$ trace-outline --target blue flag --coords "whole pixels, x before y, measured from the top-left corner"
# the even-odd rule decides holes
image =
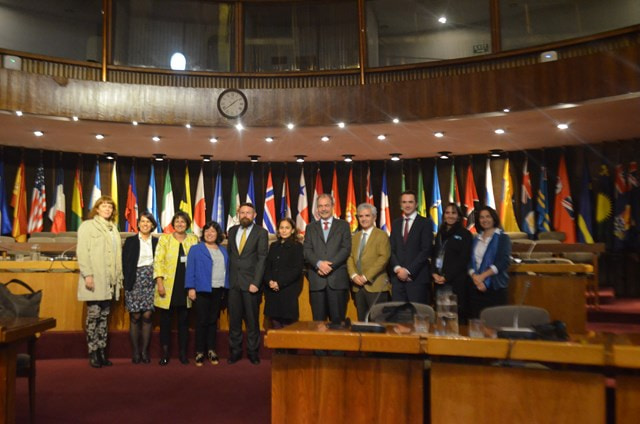
[[[218,173],[215,186],[214,196],[211,219],[219,224],[221,228],[225,228],[225,224],[224,203],[223,197],[222,184],[221,167],[218,167]]]
[[[433,229],[434,234],[437,233],[440,224],[442,220],[442,201],[440,191],[437,169],[437,165],[434,165],[434,176],[432,192],[432,200],[429,212],[431,218]]]
[[[537,194],[536,204],[537,222],[537,232],[547,232],[551,231],[549,208],[549,203],[547,185],[547,176],[546,167],[543,165],[540,170],[540,182]]]
[[[146,210],[152,214],[157,224],[156,232],[162,233],[157,207],[157,198],[155,176],[154,166],[153,163],[151,165],[149,187],[148,185],[147,204]]]
[[[246,202],[249,202],[256,206],[255,201],[254,181],[253,172],[253,168],[250,173],[249,181],[248,185],[248,189],[246,198]]]
[[[631,212],[631,206],[629,200],[629,192],[626,177],[625,179],[624,169],[622,164],[616,165],[615,188],[614,221],[614,251],[621,251],[626,246],[627,238],[629,233]]]
[[[581,190],[578,208],[577,227],[577,237],[579,243],[594,243],[593,234],[593,218],[591,192],[590,187],[591,187],[587,161],[585,161],[581,183]]]
[[[13,226],[12,225],[11,216],[8,211],[8,203],[6,193],[5,185],[4,166],[4,162],[0,158],[0,220],[1,222],[0,229],[1,234],[11,234]]]

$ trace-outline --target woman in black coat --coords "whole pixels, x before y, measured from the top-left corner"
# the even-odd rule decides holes
[[[157,224],[152,214],[148,212],[142,212],[138,220],[138,234],[127,238],[122,249],[122,266],[124,278],[125,300],[126,307],[130,314],[130,337],[132,345],[132,361],[135,365],[141,362],[146,364],[150,362],[148,351],[152,328],[152,313],[154,309],[154,297],[155,283],[153,279],[153,261],[158,240],[150,234],[156,229]]]
[[[304,260],[303,255],[303,246],[297,239],[297,232],[295,224],[291,218],[283,218],[279,224],[278,229],[278,240],[271,244],[266,261],[264,277],[265,289],[265,316],[271,318],[272,328],[281,328],[298,320],[299,316],[298,297],[301,291],[302,272]]]
[[[472,235],[462,224],[462,214],[460,208],[455,204],[449,204],[444,208],[443,221],[436,236],[432,259],[433,278],[437,291],[448,290],[456,294],[458,303],[458,316],[460,324],[466,324],[469,307],[468,303],[470,286],[471,282],[467,271],[471,253]]]

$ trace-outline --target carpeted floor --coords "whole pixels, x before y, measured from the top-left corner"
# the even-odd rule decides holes
[[[86,359],[57,359],[39,360],[37,367],[37,423],[89,423],[93,424],[144,423],[201,423],[240,424],[244,423],[261,424],[270,422],[271,365],[269,360],[264,360],[257,367],[245,359],[233,365],[228,365],[225,360],[215,367],[207,363],[202,367],[186,366],[174,359],[167,367],[160,367],[157,362],[147,365],[133,365],[129,359],[115,359],[112,368],[90,369]],[[17,381],[16,408],[16,423],[28,423],[28,412],[27,380],[23,378]]]

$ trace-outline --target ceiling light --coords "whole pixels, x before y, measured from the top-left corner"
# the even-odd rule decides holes
[[[44,133],[42,131],[38,130],[34,131],[33,133],[36,137],[40,137],[44,135]]]
[[[501,149],[492,149],[488,152],[490,152],[490,156],[494,158],[499,158],[502,154],[504,151]]]
[[[180,52],[176,52],[171,56],[170,61],[170,68],[173,70],[180,70],[184,71],[186,68],[186,57]]]
[[[444,132],[440,131],[438,131],[434,133],[434,135],[436,138],[440,138],[444,137]]]
[[[255,163],[256,161],[257,163],[260,157],[259,155],[249,155],[250,161]]]
[[[153,136],[152,139],[155,143],[156,142],[160,141],[161,138],[158,136]]]
[[[296,158],[296,162],[301,163],[303,163],[305,161],[305,157],[307,156],[303,155],[297,155],[295,156]]]
[[[274,137],[270,136],[266,136],[268,137],[265,137],[265,141],[269,143],[273,142],[274,141]]]
[[[510,111],[510,109],[508,108],[504,108],[503,111],[505,113],[509,113]]]
[[[447,22],[447,18],[443,16],[438,19],[438,21],[439,23],[444,24]]]
[[[328,142],[330,139],[330,137],[325,135],[326,136],[322,136],[321,139],[321,141],[326,142]]]
[[[75,123],[76,122],[79,120],[79,117],[77,116],[73,116],[72,119]]]
[[[102,140],[106,137],[102,134],[96,134],[95,137],[98,140]]]
[[[399,161],[400,159],[401,154],[399,153],[391,153],[390,156],[392,161]]]
[[[342,129],[346,127],[346,124],[344,122],[340,122],[336,125],[338,125],[338,127]]]
[[[557,128],[561,130],[565,130],[569,128],[569,125],[565,123],[559,123],[561,124],[557,124]]]
[[[17,110],[16,109],[15,114],[19,117],[23,116],[23,112],[19,110]]]
[[[216,143],[218,142],[218,138],[214,136],[212,137],[210,137],[209,140],[211,143]]]
[[[290,130],[294,129],[295,125],[293,123],[289,123],[286,125],[289,130]]]
[[[505,130],[501,128],[497,128],[499,129],[494,130],[495,134],[504,134],[505,132]]]
[[[395,124],[397,124],[401,121],[397,118],[393,118],[392,122]]]
[[[440,151],[442,152],[438,152],[439,158],[445,160],[450,158],[450,156],[451,152],[447,151]]]
[[[106,159],[109,160],[115,160],[117,158],[117,154],[113,152],[105,152],[104,154]]]
[[[382,134],[381,134],[377,136],[377,139],[381,141],[385,140],[386,139],[386,135]]]
[[[242,131],[244,128],[244,127],[241,122],[238,122],[235,126],[235,127],[238,131]]]
[[[185,123],[185,127],[188,129],[191,129],[191,124],[187,123],[186,125]]]
[[[204,155],[201,155],[203,162],[210,162],[212,157],[212,155],[208,155],[202,154]]]
[[[158,153],[153,154],[153,155],[156,161],[163,161],[166,156],[165,154],[159,153]]]
[[[138,124],[138,122],[134,120],[133,122],[132,120],[132,125],[137,126]]]
[[[343,154],[344,160],[346,162],[352,162],[353,160],[353,156],[355,155],[349,154]]]

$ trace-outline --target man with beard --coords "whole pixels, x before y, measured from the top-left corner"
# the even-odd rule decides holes
[[[259,322],[259,307],[261,296],[260,288],[265,268],[265,262],[268,252],[268,236],[266,230],[253,224],[256,214],[254,205],[250,203],[242,203],[238,211],[240,224],[234,226],[229,230],[228,241],[229,263],[229,277],[230,285],[228,303],[230,356],[228,360],[228,364],[235,364],[242,356],[242,325],[243,319],[247,329],[247,355],[252,364],[256,365],[260,363],[259,354],[260,339]]]
[[[321,194],[317,201],[317,209],[320,219],[307,226],[304,243],[304,257],[310,268],[308,274],[310,289],[309,296],[314,321],[325,321],[328,315],[331,322],[340,323],[345,320],[348,297],[349,281],[346,264],[351,250],[351,237],[349,225],[346,221],[333,217],[333,198],[328,194]]]

